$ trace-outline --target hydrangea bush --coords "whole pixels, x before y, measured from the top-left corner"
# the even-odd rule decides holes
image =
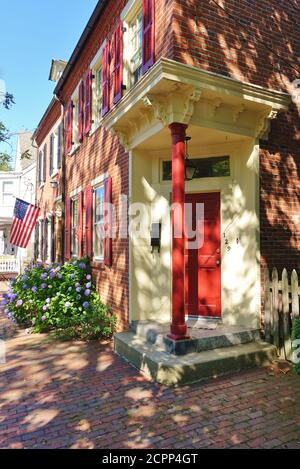
[[[110,337],[115,329],[116,319],[107,306],[103,304],[97,293],[90,274],[87,259],[80,259],[62,265],[58,264],[45,267],[41,264],[35,264],[27,268],[24,273],[11,282],[10,291],[5,295],[2,304],[6,307],[5,311],[9,318],[18,324],[28,328],[27,332],[39,333],[54,330],[62,332],[67,338],[79,338],[85,340],[91,340]]]

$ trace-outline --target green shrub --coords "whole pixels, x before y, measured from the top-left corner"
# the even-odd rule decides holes
[[[7,315],[15,322],[29,328],[28,332],[40,333],[54,330],[58,333],[65,331],[67,337],[88,340],[92,340],[111,336],[115,328],[116,318],[102,302],[96,291],[89,272],[87,259],[81,259],[61,265],[53,265],[45,267],[39,263],[25,269],[24,273],[11,282],[11,290],[5,296],[3,301]]]
[[[300,344],[300,317],[294,319],[293,323],[292,334],[292,341],[297,340],[298,340]],[[298,363],[294,363],[294,368],[297,374],[300,374],[300,362]],[[294,356],[298,356],[299,359],[300,357],[300,345],[298,345],[298,346],[293,349],[295,350],[296,348],[296,353],[294,350]]]

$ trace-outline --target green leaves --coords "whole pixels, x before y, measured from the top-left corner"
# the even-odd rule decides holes
[[[17,322],[31,328],[33,332],[44,332],[49,330],[68,331],[67,335],[71,337],[86,340],[92,340],[111,336],[116,326],[116,317],[110,313],[109,309],[101,300],[92,282],[88,269],[87,259],[81,259],[67,264],[44,267],[40,265],[33,265],[22,275],[18,277],[12,286],[11,292],[13,299],[8,306],[9,311]],[[17,300],[22,300],[22,306],[17,306]],[[86,293],[88,289],[90,292],[87,298]]]

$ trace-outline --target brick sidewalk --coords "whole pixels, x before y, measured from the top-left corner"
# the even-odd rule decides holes
[[[0,448],[220,448],[229,447],[272,448],[281,447],[300,448],[300,378],[291,374],[273,373],[268,370],[255,370],[201,384],[174,389],[167,388],[150,382],[113,353],[111,344],[54,342],[47,336],[28,336],[22,331],[14,331],[6,340],[7,364],[0,366]]]

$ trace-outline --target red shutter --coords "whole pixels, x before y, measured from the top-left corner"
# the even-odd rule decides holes
[[[122,21],[120,21],[114,33],[114,57],[113,80],[113,103],[115,104],[121,100],[122,96],[123,72],[123,25]]]
[[[78,138],[79,142],[83,142],[83,136],[84,116],[84,81],[82,80],[79,86],[78,106]]]
[[[78,256],[80,259],[83,255],[83,192],[81,191],[78,195]]]
[[[86,219],[85,226],[86,248],[86,255],[91,258],[93,257],[93,188],[92,186],[88,186],[85,190],[85,211]]]
[[[70,260],[71,256],[71,198],[67,196],[66,198],[65,205],[65,230],[64,251],[64,256],[66,261]]]
[[[85,135],[88,135],[91,129],[92,121],[92,81],[93,77],[91,68],[89,69],[86,74],[84,80],[84,97],[85,95],[84,102],[84,131]]]
[[[155,42],[155,0],[143,0],[143,50],[142,73],[144,74],[154,64]]]
[[[112,180],[110,176],[105,180],[104,187],[105,211],[105,231],[104,254],[104,261],[105,265],[110,266],[112,265],[112,214],[111,210],[112,198]]]
[[[102,58],[102,116],[104,116],[109,111],[110,107],[110,69],[109,65],[110,59],[110,43],[111,42],[107,41],[104,48]]]
[[[66,146],[65,151],[66,149],[66,154],[69,154],[71,152],[72,148],[73,128],[73,103],[71,99],[69,103],[67,106],[65,120],[65,128],[66,142]]]

